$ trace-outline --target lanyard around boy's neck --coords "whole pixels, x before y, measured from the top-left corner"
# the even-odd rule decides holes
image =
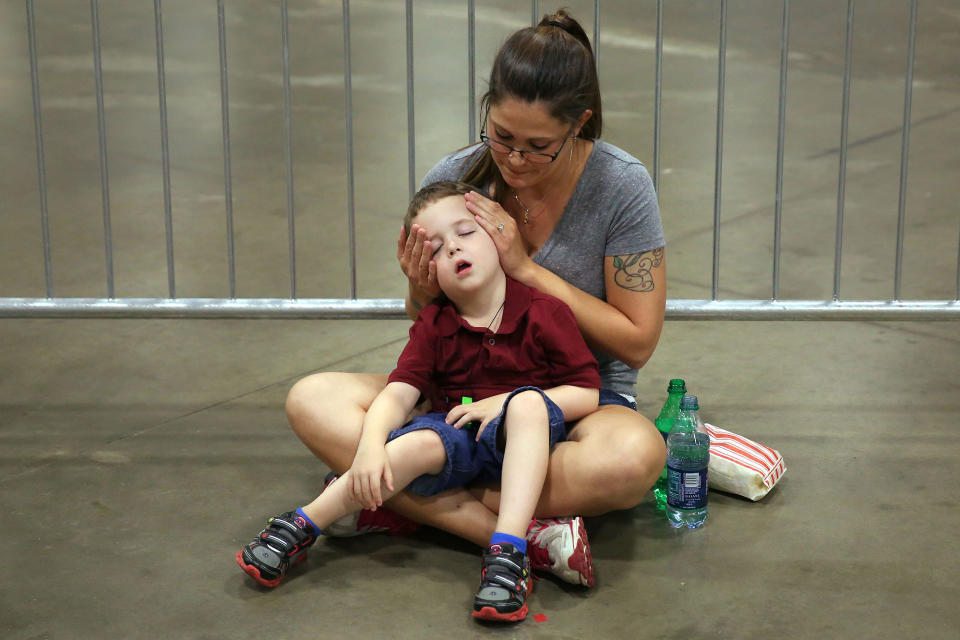
[[[484,348],[483,343],[484,340],[489,340],[491,345],[495,344],[495,338],[487,338],[488,335],[496,335],[496,332],[491,329],[497,318],[505,308],[505,297],[504,300],[498,308],[493,317],[484,330],[480,337],[480,341],[468,379],[475,379],[477,371],[482,369],[480,362],[482,353]],[[467,404],[472,403],[472,398],[468,396],[463,396],[460,403]],[[450,397],[446,400],[450,403]]]

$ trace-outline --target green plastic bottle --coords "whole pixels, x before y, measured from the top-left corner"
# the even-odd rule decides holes
[[[668,395],[667,399],[655,421],[656,426],[665,440],[668,436],[680,411],[680,402],[686,391],[685,381],[681,379],[671,379],[667,388]],[[653,489],[657,510],[664,511],[666,506],[668,489],[667,484],[667,470],[665,465]]]

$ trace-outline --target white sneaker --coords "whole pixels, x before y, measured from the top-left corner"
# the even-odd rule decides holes
[[[549,571],[566,582],[590,587],[594,585],[594,574],[589,543],[583,519],[579,516],[559,518],[534,519],[531,523],[526,536],[528,547],[527,551],[533,569]]]

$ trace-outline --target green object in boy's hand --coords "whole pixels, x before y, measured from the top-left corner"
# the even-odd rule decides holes
[[[473,402],[472,397],[466,396],[462,396],[462,404],[470,404]],[[476,421],[471,421],[464,426],[471,429],[478,427],[479,423]]]

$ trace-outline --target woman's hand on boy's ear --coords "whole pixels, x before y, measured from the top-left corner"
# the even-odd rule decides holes
[[[481,226],[492,238],[497,249],[501,265],[506,274],[517,279],[521,271],[530,260],[528,256],[516,221],[500,204],[476,192],[471,192],[465,195],[466,206]]]
[[[401,227],[398,243],[397,258],[404,274],[409,280],[414,301],[422,307],[440,295],[440,290],[436,275],[436,263],[432,259],[432,249],[430,241],[426,239],[426,232],[419,225],[413,224],[409,236],[405,229]]]

